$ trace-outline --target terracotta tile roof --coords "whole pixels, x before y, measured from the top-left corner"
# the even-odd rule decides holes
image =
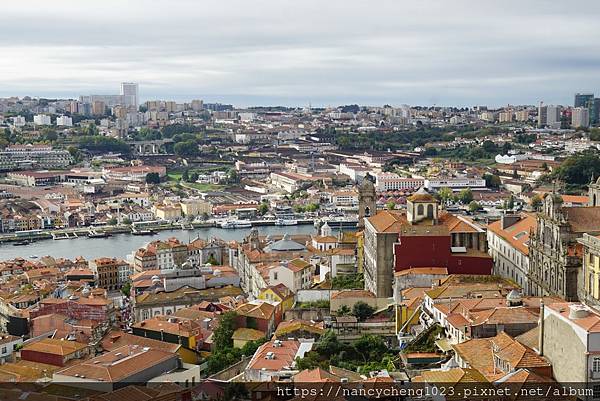
[[[405,216],[403,212],[397,211],[385,210],[379,212],[375,215],[367,218],[368,222],[374,227],[377,232],[384,233],[398,233],[403,225],[408,223]]]
[[[561,195],[563,202],[571,203],[586,204],[589,202],[589,196],[569,195]]]
[[[300,372],[292,377],[292,381],[300,383],[330,382],[339,382],[340,378],[329,372],[319,367],[311,370],[305,370]]]
[[[115,330],[112,330],[103,337],[100,344],[105,351],[112,351],[127,345],[137,345],[141,347],[148,347],[172,353],[177,352],[181,346],[178,344],[174,344],[135,335]]]
[[[549,367],[552,365],[542,357],[537,354],[534,350],[520,343],[504,332],[502,332],[491,339],[495,353],[500,358],[508,362],[513,369],[524,368]]]
[[[69,355],[82,350],[88,347],[87,345],[73,341],[69,341],[49,338],[45,338],[39,341],[25,345],[23,350],[65,356]]]
[[[447,268],[439,267],[418,267],[416,268],[412,268],[394,272],[394,276],[401,276],[414,274],[415,275],[447,275],[448,273]]]
[[[458,384],[475,383],[481,384],[489,381],[480,373],[476,369],[462,368],[453,368],[445,371],[439,370],[424,371],[421,375],[423,381],[431,384],[438,383],[442,383],[446,385],[455,386]]]
[[[506,333],[502,332],[496,336],[491,338],[472,339],[462,343],[451,345],[456,353],[471,367],[477,370],[485,376],[490,381],[496,380],[504,376],[510,372],[504,372],[494,365],[494,355],[508,363],[511,371],[523,368],[544,368],[552,366],[547,360],[540,356],[532,349],[520,343]]]
[[[200,325],[192,320],[171,316],[157,316],[134,324],[132,328],[137,328],[142,330],[146,330],[159,332],[161,331],[179,336],[191,337],[200,335]]]
[[[281,300],[285,300],[289,298],[294,296],[293,292],[282,283],[273,286],[269,286],[263,290],[263,292],[266,290],[270,290],[278,296]]]
[[[314,322],[298,319],[293,319],[288,321],[282,321],[277,327],[275,334],[276,337],[285,337],[286,335],[295,331],[304,331],[309,332],[320,335],[325,333],[324,322]]]
[[[442,212],[439,217],[439,222],[447,227],[450,233],[473,233],[484,232],[483,228],[476,223],[471,219],[465,216],[456,215],[446,212]]]
[[[587,307],[577,303],[562,302],[548,305],[546,307],[561,315],[564,318],[580,327],[589,333],[600,333],[600,316],[598,313]],[[589,313],[584,317],[573,319],[569,319],[570,309],[572,305],[584,309]]]
[[[126,379],[143,370],[168,360],[177,358],[176,354],[155,349],[149,349],[133,345],[126,345],[110,352],[56,372],[56,374],[75,377],[84,377],[90,380],[110,382],[118,382]]]
[[[539,344],[539,326],[538,326],[514,338],[518,341],[518,342],[532,349],[538,350]]]
[[[264,344],[259,347],[248,365],[247,369],[254,369],[259,370],[264,368],[270,371],[278,371],[282,369],[286,366],[292,366],[294,362],[294,358],[300,347],[300,342],[296,340],[283,340],[278,342],[279,346],[274,345],[276,340],[274,340]],[[268,360],[267,355],[270,352],[272,352],[273,358]]]
[[[336,243],[338,242],[338,238],[334,236],[313,236],[312,240],[318,243]]]
[[[147,401],[154,400],[161,393],[158,390],[140,386],[131,385],[109,393],[96,395],[89,398],[90,401]]]
[[[470,316],[473,326],[485,324],[508,324],[531,323],[536,323],[540,317],[535,313],[524,307],[498,307],[496,308],[479,312],[471,312]]]
[[[265,337],[265,333],[251,328],[239,328],[234,331],[233,336],[232,335],[233,340],[250,341],[258,340]]]
[[[275,311],[275,306],[267,302],[254,301],[253,303],[249,302],[241,305],[236,308],[236,313],[239,315],[261,319],[270,319],[273,315]]]
[[[537,225],[536,218],[532,214],[521,214],[521,220],[510,226],[505,229],[502,229],[502,222],[499,220],[488,225],[488,230],[499,236],[513,246],[517,250],[527,256],[529,252],[528,242],[530,238],[530,232],[535,230]]]

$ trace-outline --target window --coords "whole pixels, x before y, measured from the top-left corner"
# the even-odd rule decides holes
[[[592,363],[592,371],[595,372],[600,372],[600,357],[594,357]]]
[[[424,207],[421,203],[419,206],[418,204],[417,210],[417,214],[419,215],[423,215],[424,213]]]
[[[594,385],[592,388],[593,395],[592,396],[593,399],[600,399],[600,385]]]
[[[7,347],[5,346],[3,347],[2,348],[2,354],[6,354],[7,352]]]

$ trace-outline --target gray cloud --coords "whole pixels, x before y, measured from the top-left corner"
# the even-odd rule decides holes
[[[299,2],[276,0],[227,0],[216,2],[185,0],[157,1],[151,0],[86,2],[66,0],[50,2],[49,1],[3,2],[0,22],[0,95],[76,96],[83,93],[111,93],[124,80],[140,81],[142,97],[230,101],[241,105],[283,103],[324,105],[353,102],[374,104],[391,103],[458,105],[488,104],[492,105],[534,103],[542,99],[547,102],[569,104],[576,91],[600,91],[600,1],[549,2],[544,0],[508,1],[489,3],[461,0],[424,0],[417,2],[374,0],[306,0]]]

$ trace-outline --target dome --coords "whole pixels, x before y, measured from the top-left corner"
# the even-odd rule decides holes
[[[522,298],[521,295],[521,294],[518,290],[514,289],[508,293],[507,297],[506,297],[508,302],[513,302],[511,303],[520,302]]]
[[[279,252],[300,251],[305,251],[306,247],[299,243],[292,240],[290,236],[286,233],[281,240],[275,242],[266,247],[265,250],[269,252]]]
[[[153,275],[151,278],[152,281],[159,280],[160,280],[160,277],[156,275]]]
[[[436,202],[435,198],[423,187],[422,186],[419,190],[412,195],[407,198],[408,201],[415,202]]]

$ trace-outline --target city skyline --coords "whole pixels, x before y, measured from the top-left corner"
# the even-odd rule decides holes
[[[366,104],[399,104],[455,106],[522,104],[571,104],[575,92],[600,92],[600,44],[595,40],[600,32],[595,20],[600,5],[590,1],[577,2],[579,7],[536,1],[472,7],[472,2],[402,4],[387,1],[365,4],[332,1],[322,4],[312,1],[286,5],[284,10],[271,1],[252,2],[229,1],[218,6],[178,0],[176,7],[157,4],[148,8],[135,1],[122,5],[110,1],[81,8],[71,1],[48,4],[36,1],[25,4],[6,4],[0,17],[1,47],[3,53],[13,55],[0,61],[0,96],[76,97],[86,93],[112,93],[118,82],[140,82],[140,100],[166,98],[179,101],[197,98],[243,106],[259,105],[324,106],[353,103]]]

